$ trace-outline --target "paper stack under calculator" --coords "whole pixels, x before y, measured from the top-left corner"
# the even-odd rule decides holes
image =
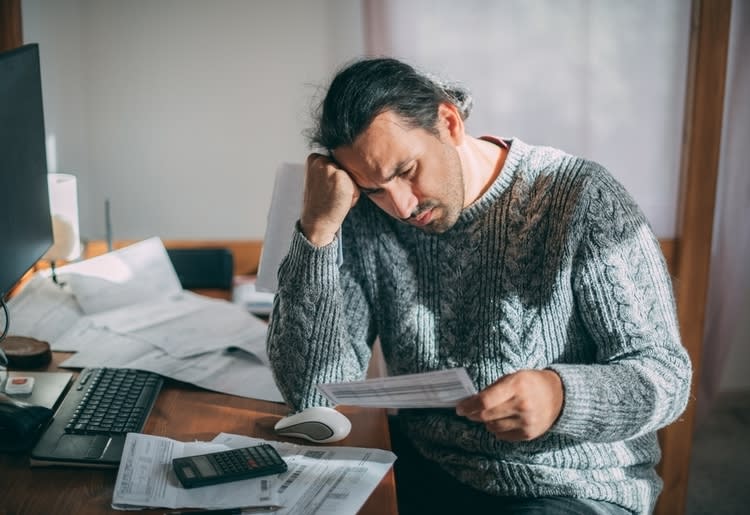
[[[231,508],[243,506],[282,506],[276,513],[280,515],[301,514],[356,514],[394,463],[396,455],[382,449],[324,446],[305,446],[222,433],[210,442],[181,442],[162,437],[132,433],[128,435],[113,494],[112,508],[126,510],[152,508]],[[289,466],[285,473],[192,489],[182,488],[170,465],[173,458],[261,444],[272,444]]]

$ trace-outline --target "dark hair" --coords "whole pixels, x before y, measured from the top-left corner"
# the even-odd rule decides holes
[[[369,58],[356,61],[338,72],[331,83],[315,117],[317,125],[308,134],[311,144],[331,150],[352,144],[357,137],[368,128],[373,119],[380,113],[391,110],[405,120],[411,128],[422,128],[436,135],[437,110],[440,104],[446,102],[455,105],[464,120],[468,117],[473,101],[468,90],[455,84],[449,84],[419,72],[410,65],[392,58]]]

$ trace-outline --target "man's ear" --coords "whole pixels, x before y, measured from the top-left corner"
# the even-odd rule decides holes
[[[457,146],[463,144],[465,133],[465,129],[463,120],[456,106],[450,103],[444,102],[438,106],[438,128],[443,139],[449,141]]]

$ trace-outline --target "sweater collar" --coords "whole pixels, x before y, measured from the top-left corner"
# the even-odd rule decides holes
[[[479,215],[491,207],[504,193],[508,189],[517,173],[518,169],[523,158],[528,152],[528,146],[517,138],[504,139],[493,136],[482,136],[481,139],[503,146],[509,149],[502,168],[495,181],[483,195],[470,205],[463,209],[455,226],[456,227],[472,221]]]

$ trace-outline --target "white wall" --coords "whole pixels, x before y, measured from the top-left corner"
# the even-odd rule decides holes
[[[104,238],[104,199],[110,198],[114,238],[140,238],[156,235],[166,238],[262,238],[275,168],[283,161],[302,161],[308,152],[302,131],[309,126],[314,95],[343,61],[363,54],[361,3],[347,0],[202,0],[22,0],[24,41],[39,43],[40,48],[50,171],[69,172],[78,175],[81,231],[84,238]]]

